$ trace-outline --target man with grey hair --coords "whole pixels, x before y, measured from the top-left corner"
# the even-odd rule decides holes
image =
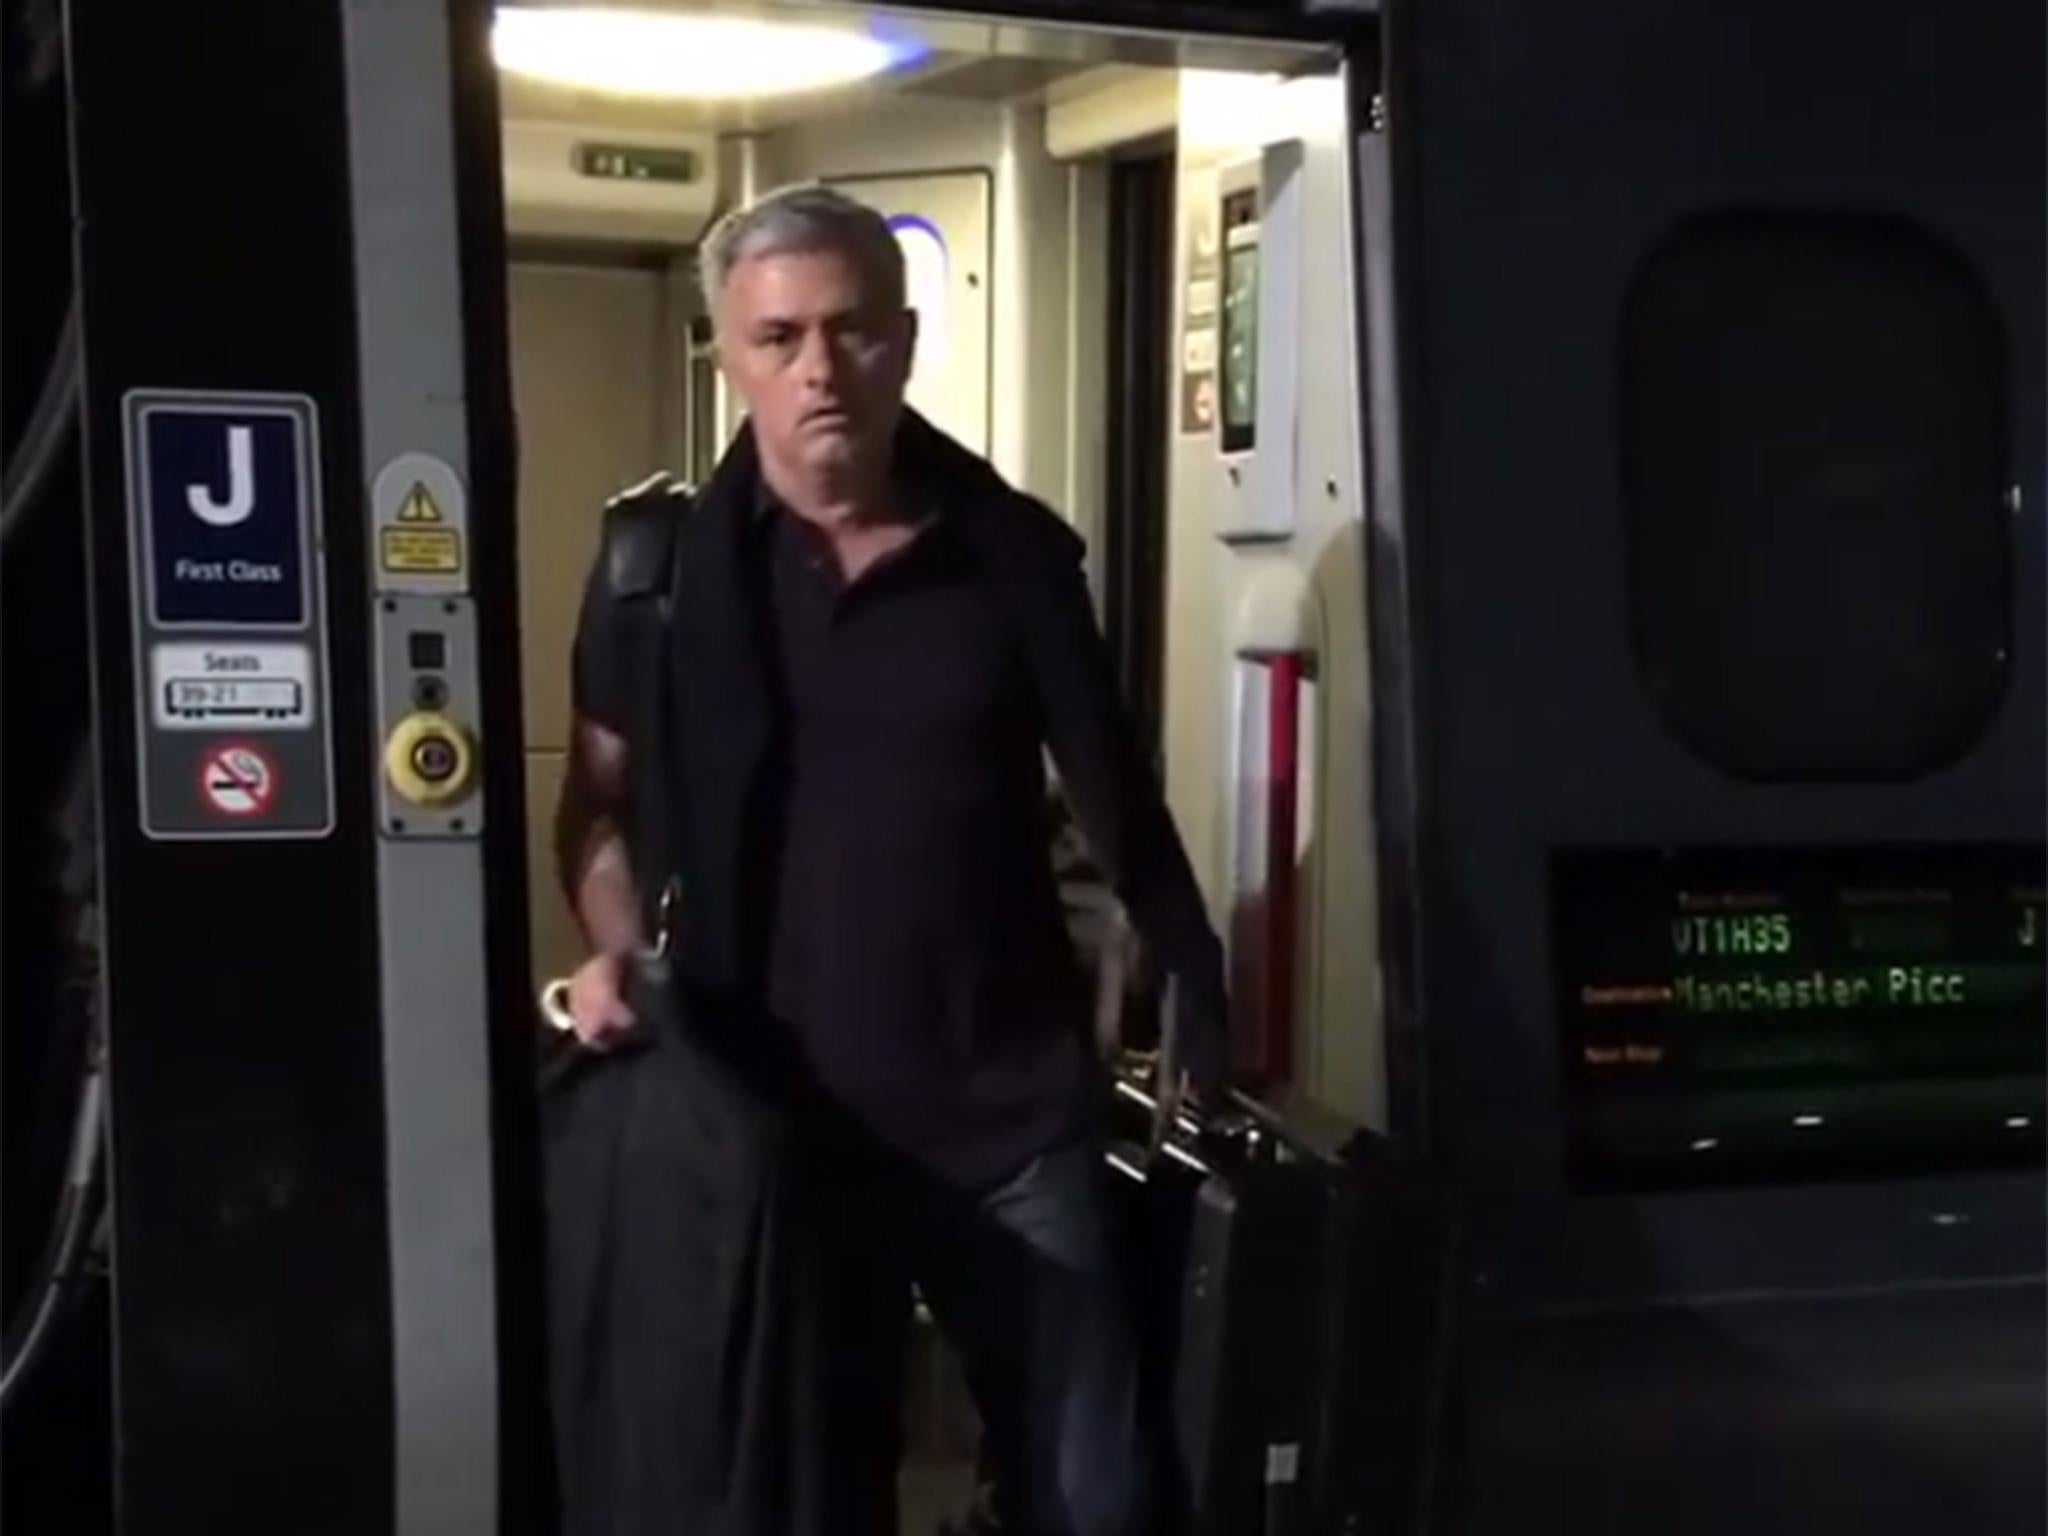
[[[1220,1086],[1225,1016],[1221,951],[1165,805],[1127,727],[1070,528],[903,404],[917,337],[899,248],[881,216],[836,191],[802,186],[727,215],[700,253],[720,364],[747,420],[700,493],[652,484],[614,504],[584,604],[575,654],[573,752],[556,825],[562,877],[593,952],[571,981],[570,1011],[584,1051],[617,1060],[647,1031],[632,960],[658,938],[696,1032],[746,1041],[803,1123],[812,1233],[835,1232],[825,1306],[833,1362],[825,1435],[857,1469],[832,1520],[835,1533],[893,1532],[904,1351],[913,1285],[962,1356],[983,1420],[1004,1530],[1053,1536],[1128,1536],[1142,1528],[1148,1499],[1132,1339],[1105,1204],[1099,1125],[1106,1093],[1049,858],[1043,754],[1049,748],[1090,847],[1186,1000],[1183,1048],[1197,1094]]]

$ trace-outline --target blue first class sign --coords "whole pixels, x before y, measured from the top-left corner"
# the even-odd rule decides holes
[[[156,627],[298,629],[308,624],[313,413],[310,401],[288,396],[181,396],[138,393],[128,398],[132,491],[140,501],[150,619]]]

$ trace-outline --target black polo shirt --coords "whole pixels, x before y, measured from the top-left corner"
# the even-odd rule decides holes
[[[765,838],[765,997],[773,1016],[789,1029],[821,1086],[885,1142],[960,1184],[997,1180],[1084,1124],[1089,1107],[1087,1012],[1051,869],[1040,712],[1029,669],[971,552],[943,506],[924,504],[925,524],[908,545],[845,583],[822,534],[763,495],[749,550],[779,716]]]

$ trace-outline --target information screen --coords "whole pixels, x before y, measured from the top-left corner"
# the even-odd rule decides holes
[[[1568,1168],[1574,1185],[1598,1188],[1935,1174],[2042,1163],[2048,991],[2044,984],[2043,847],[2001,845],[1971,847],[1648,851],[1578,850],[1554,854],[1551,874],[1560,1038],[1567,1103]]]
[[[1248,452],[1256,446],[1259,258],[1256,190],[1245,190],[1225,198],[1223,209],[1224,235],[1221,354],[1221,450],[1229,454]]]

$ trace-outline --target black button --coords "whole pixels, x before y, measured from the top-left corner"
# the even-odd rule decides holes
[[[410,632],[408,639],[408,657],[411,667],[416,670],[439,670],[446,666],[446,642],[443,633],[428,631]]]

